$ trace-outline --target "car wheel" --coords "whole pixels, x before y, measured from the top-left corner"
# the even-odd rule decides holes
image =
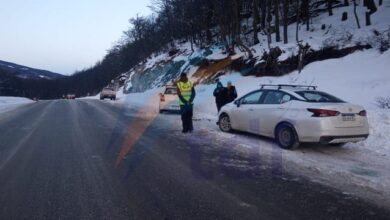
[[[159,110],[160,115],[161,114],[164,113],[164,110]]]
[[[297,148],[300,144],[298,138],[298,136],[293,126],[289,124],[285,123],[278,125],[275,132],[275,138],[280,147],[284,149],[293,149]]]
[[[222,130],[224,132],[231,132],[232,130],[230,119],[228,115],[226,114],[224,114],[220,116],[218,123],[220,130]]]

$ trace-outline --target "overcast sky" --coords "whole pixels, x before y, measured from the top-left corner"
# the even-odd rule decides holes
[[[144,15],[149,15],[152,11],[146,6],[150,5],[150,0],[0,0],[0,60],[12,62],[23,65],[68,75],[85,68],[93,66],[96,62],[102,59],[106,52],[123,34],[129,27],[129,19],[137,14]]]

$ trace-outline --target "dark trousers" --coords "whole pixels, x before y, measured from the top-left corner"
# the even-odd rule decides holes
[[[222,104],[217,102],[216,104],[217,106],[217,111],[219,112],[223,105]]]
[[[186,132],[193,131],[193,123],[192,119],[193,115],[193,105],[180,105],[181,113],[181,115],[183,130],[181,131]]]
[[[220,110],[226,103],[222,101],[217,101],[216,104],[218,112],[220,112]]]

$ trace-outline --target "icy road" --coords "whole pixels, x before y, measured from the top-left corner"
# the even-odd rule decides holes
[[[33,103],[0,115],[0,219],[7,219],[389,219],[390,212],[373,204],[353,196],[285,172],[279,164],[278,153],[271,165],[262,162],[261,156],[244,153],[232,153],[217,140],[208,139],[200,128],[191,135],[181,135],[177,120],[168,121],[169,117],[178,119],[178,115],[159,115],[151,119],[148,115],[136,109],[125,110],[96,100],[58,100]]]

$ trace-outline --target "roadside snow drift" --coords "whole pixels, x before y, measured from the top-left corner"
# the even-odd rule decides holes
[[[29,99],[20,97],[1,97],[0,95],[0,113],[1,113],[12,110],[25,104],[32,103],[33,101]]]
[[[341,148],[337,148],[326,146],[304,146],[294,151],[284,151],[280,149],[271,141],[267,139],[239,134],[230,134],[221,132],[215,123],[217,119],[217,111],[213,95],[214,85],[196,85],[197,94],[194,105],[195,135],[199,132],[199,137],[214,141],[223,141],[221,148],[227,147],[234,150],[238,154],[246,154],[250,151],[261,152],[262,160],[270,164],[275,164],[275,158],[279,158],[283,172],[294,173],[299,176],[304,176],[310,179],[339,189],[346,193],[351,193],[362,197],[385,206],[390,206],[390,159],[390,111],[386,109],[380,109],[376,104],[376,97],[390,97],[390,75],[387,68],[390,60],[390,51],[382,54],[372,49],[352,54],[340,59],[327,60],[313,63],[309,65],[300,73],[296,72],[280,77],[243,77],[238,73],[233,73],[220,77],[221,82],[226,85],[227,81],[232,81],[236,87],[240,96],[259,88],[261,84],[294,84],[317,85],[319,89],[334,95],[348,102],[364,106],[368,112],[370,128],[370,135],[368,139],[362,142],[348,144]],[[152,120],[157,117],[167,120],[167,124],[175,124],[180,131],[180,116],[174,115],[158,115],[159,94],[165,88],[156,88],[142,93],[125,94],[118,92],[118,101],[113,103],[120,104],[125,109],[131,109]],[[178,138],[185,138],[178,132],[170,135],[178,135]]]

